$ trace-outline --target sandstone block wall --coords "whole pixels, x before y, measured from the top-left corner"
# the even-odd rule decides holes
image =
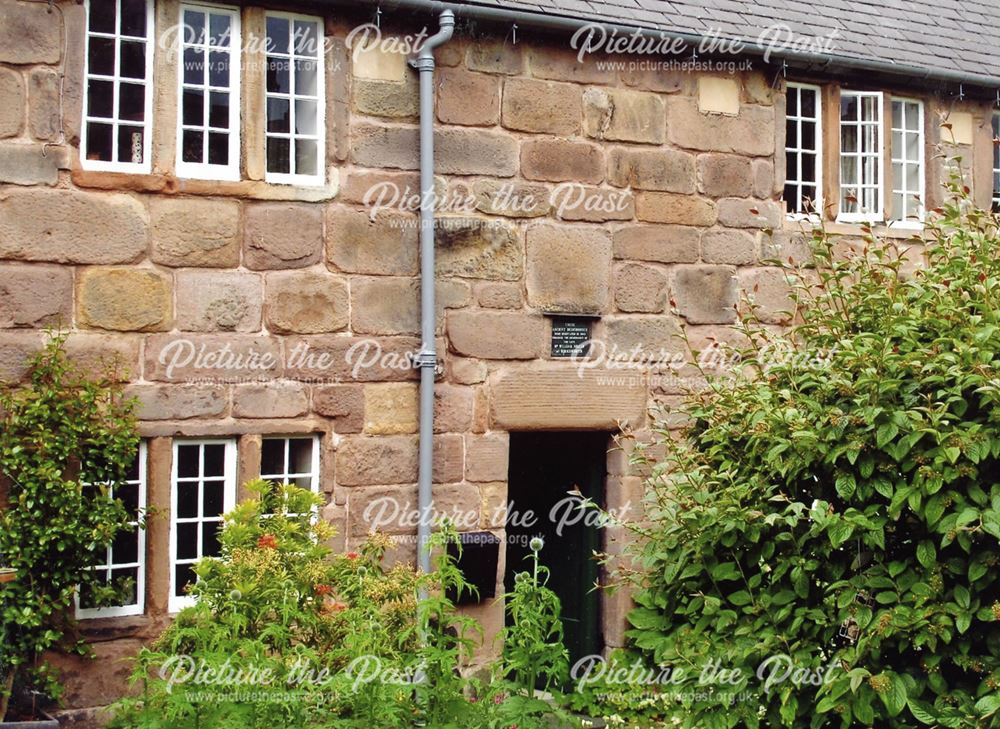
[[[0,382],[17,383],[46,326],[67,329],[71,356],[90,366],[115,355],[138,403],[142,434],[150,440],[149,495],[163,509],[149,529],[147,616],[91,625],[102,657],[120,657],[154,634],[165,618],[170,445],[174,437],[227,436],[239,438],[241,476],[253,476],[262,434],[321,433],[322,485],[341,548],[356,545],[367,531],[363,506],[384,494],[415,504],[417,378],[409,359],[419,349],[417,88],[401,54],[378,49],[354,55],[345,43],[351,28],[369,18],[337,15],[326,7],[301,9],[327,18],[327,184],[315,189],[263,183],[259,102],[246,70],[242,181],[221,183],[178,179],[175,174],[176,58],[157,52],[152,175],[85,172],[79,162],[84,16],[80,4],[0,1]],[[595,351],[671,352],[686,361],[714,340],[728,340],[742,298],[751,295],[765,323],[787,323],[787,282],[768,259],[807,256],[801,234],[786,222],[780,196],[784,174],[784,93],[772,70],[760,66],[731,76],[610,69],[591,58],[580,64],[565,40],[535,33],[513,45],[499,30],[462,28],[440,53],[436,89],[437,193],[443,201],[437,238],[438,349],[442,366],[435,403],[435,491],[438,510],[475,510],[475,527],[504,535],[494,511],[506,501],[508,432],[516,430],[649,428],[649,407],[674,402],[691,378],[647,379],[642,374],[550,358],[551,313],[594,315]],[[991,150],[989,106],[926,96],[928,148],[945,140],[973,166],[976,197],[989,199]],[[639,501],[642,479],[612,453],[605,490],[608,505]],[[90,681],[90,670],[70,676],[69,707],[107,704],[122,681]],[[626,596],[606,601],[606,645],[621,645]],[[178,365],[185,352],[214,352],[235,366],[223,370],[197,357]],[[475,610],[491,633],[503,623],[499,605]],[[157,23],[177,17],[177,0],[157,1]],[[943,140],[939,123],[951,118],[962,131],[962,139]],[[401,19],[388,20],[384,34],[417,32]],[[943,178],[946,166],[927,154],[931,180]],[[609,546],[620,545],[623,534],[608,534]],[[940,196],[929,182],[929,203]]]

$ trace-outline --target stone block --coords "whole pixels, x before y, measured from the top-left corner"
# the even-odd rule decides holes
[[[233,392],[233,413],[234,417],[259,418],[294,418],[306,415],[309,410],[309,392],[303,383],[285,381],[256,384],[237,385]]]
[[[580,87],[576,85],[521,78],[506,81],[503,92],[502,125],[509,129],[528,132],[572,136],[580,130],[582,111],[582,93]]]
[[[516,139],[507,134],[481,130],[465,129],[442,129],[435,134],[435,169],[440,174],[463,175],[481,175],[497,177],[513,177],[518,169],[518,143]]]
[[[502,38],[485,38],[476,40],[469,46],[466,57],[466,64],[471,70],[489,73],[509,75],[517,75],[522,73],[524,62],[521,45],[515,45]]]
[[[160,334],[146,337],[144,351],[144,378],[151,381],[178,382],[195,380],[224,382],[253,380],[262,381],[279,377],[284,372],[280,341],[273,337],[233,333],[229,334]]]
[[[615,274],[614,298],[616,308],[621,311],[630,312],[659,313],[665,309],[667,298],[667,278],[661,270],[653,266],[635,263],[629,263],[618,268]]]
[[[203,271],[178,271],[176,276],[177,298],[177,327],[183,331],[229,331],[250,332],[260,330],[263,295],[263,286],[260,276],[241,272]]]
[[[477,286],[476,290],[477,302],[481,307],[495,309],[520,309],[523,303],[523,299],[520,285],[513,283],[486,282]]]
[[[419,136],[417,127],[392,127],[363,123],[352,125],[351,134],[351,156],[355,164],[362,167],[385,168],[393,168],[407,170],[415,170],[419,168]]]
[[[134,397],[139,401],[136,416],[141,421],[156,421],[219,418],[225,416],[229,403],[229,395],[226,387],[218,385],[173,383],[168,385],[156,384],[136,384],[128,388],[128,395]]]
[[[637,195],[636,216],[639,220],[647,222],[694,226],[709,226],[715,223],[718,215],[716,204],[712,201],[698,196],[656,192],[644,192]]]
[[[362,385],[326,385],[313,388],[312,399],[312,408],[317,414],[333,419],[335,432],[340,434],[361,432],[364,424],[364,394]]]
[[[27,101],[24,83],[21,74],[12,69],[0,68],[0,139],[19,135],[24,125],[25,112],[27,105]]]
[[[170,329],[172,322],[172,293],[170,277],[154,270],[134,268],[91,268],[83,271],[79,276],[77,297],[78,321],[82,326],[117,331],[161,331]]]
[[[601,321],[605,329],[605,339],[610,353],[628,359],[635,356],[642,362],[649,363],[653,369],[664,370],[672,363],[680,363],[684,356],[686,349],[682,336],[682,330],[676,319],[672,315],[642,316],[629,315],[608,317]],[[633,371],[629,374],[637,374]]]
[[[624,89],[607,89],[591,87],[583,95],[584,133],[595,139],[655,144],[662,144],[666,138],[666,122],[665,103],[658,94]]]
[[[705,114],[698,110],[697,100],[684,96],[672,96],[667,100],[668,140],[678,147],[701,151],[711,151],[767,157],[773,155],[775,147],[775,116],[773,108],[753,105],[743,106],[736,116],[717,114]]]
[[[562,182],[600,183],[603,179],[605,163],[603,151],[597,145],[560,139],[532,139],[523,143],[521,149],[521,170],[524,177],[532,180]]]
[[[0,328],[38,328],[47,326],[68,327],[72,324],[73,308],[73,275],[70,269],[58,266],[11,264],[0,264]]]
[[[418,387],[416,383],[379,383],[364,385],[364,425],[363,432],[370,435],[392,435],[416,433],[418,426]]]
[[[587,57],[581,62],[578,58],[576,50],[566,47],[549,44],[534,44],[528,50],[528,65],[531,76],[537,78],[586,84],[612,85],[616,84],[616,72],[614,68],[595,63],[593,56]]]
[[[739,82],[733,77],[699,76],[697,85],[698,89],[698,108],[703,113],[716,113],[736,116],[739,112],[741,95]]]
[[[784,269],[773,267],[740,270],[739,275],[740,287],[755,307],[755,313],[762,322],[770,324],[786,324],[791,321],[795,308],[795,303],[791,296],[793,289]]]
[[[483,435],[465,434],[466,459],[465,470],[465,477],[468,481],[477,482],[493,482],[506,481],[508,477],[509,438],[507,433],[497,432]]]
[[[45,141],[53,141],[57,139],[61,131],[60,106],[60,80],[59,75],[55,70],[47,68],[35,68],[29,76],[29,113],[28,122],[31,133],[34,138]]]
[[[672,150],[653,150],[630,148],[614,148],[609,155],[609,166],[608,181],[613,185],[638,189],[682,193],[694,193],[696,185],[694,157],[688,153]]]
[[[355,486],[416,483],[418,472],[418,453],[416,436],[404,435],[378,436],[360,436],[350,435],[343,438],[335,451],[337,483],[342,486]]]
[[[775,172],[774,165],[771,161],[763,159],[754,159],[752,163],[753,185],[753,196],[760,199],[767,199],[779,192],[780,188],[779,182],[783,185],[783,180],[779,181]]]
[[[471,429],[474,404],[474,389],[467,387],[459,387],[448,384],[437,384],[434,389],[434,432],[439,433],[463,433]]]
[[[546,186],[520,183],[507,180],[477,180],[473,183],[472,191],[476,201],[475,206],[480,212],[514,218],[531,218],[545,216],[551,210],[550,191]]]
[[[588,228],[536,225],[527,231],[527,262],[526,285],[529,305],[539,310],[572,313],[596,313],[606,310],[609,298],[609,283],[612,254],[611,238],[604,231]]]
[[[707,263],[716,263],[741,265],[756,261],[758,247],[756,234],[740,230],[713,230],[704,232],[702,239],[702,260]]]
[[[39,185],[55,185],[58,181],[58,175],[61,164],[65,158],[65,154],[54,148],[46,148],[39,144],[4,143],[0,147],[0,183],[9,183],[26,186]]]
[[[265,320],[270,332],[312,334],[338,331],[346,328],[349,322],[350,301],[347,280],[334,275],[312,271],[281,271],[266,274]]]
[[[10,190],[0,202],[0,258],[5,259],[85,264],[106,264],[135,262],[145,254],[147,247],[146,215],[142,204],[128,195],[81,192],[66,190]]]
[[[635,225],[617,229],[614,233],[613,244],[613,251],[615,259],[621,259],[667,263],[692,263],[698,260],[700,230],[692,227],[673,225]]]
[[[381,212],[373,219],[365,212],[339,206],[330,206],[327,213],[327,259],[342,271],[349,273],[388,275],[416,275],[418,271],[418,257],[419,251],[417,218],[411,215],[386,211]]]
[[[383,277],[362,278],[358,277],[351,281],[351,330],[357,334],[379,334],[383,335],[404,334],[420,334],[420,285],[418,280],[413,278]]]
[[[747,228],[772,229],[781,227],[783,216],[782,206],[771,200],[758,200],[735,198],[725,198],[718,201],[718,220],[721,225],[734,228]]]
[[[545,330],[544,321],[539,317],[520,312],[459,310],[449,312],[447,319],[447,331],[451,351],[461,355],[486,359],[533,359],[541,355]]]
[[[41,332],[31,331],[20,331],[14,332],[0,331],[0,383],[14,383],[21,382],[27,374],[30,357],[43,347],[43,337]]]
[[[592,222],[604,222],[614,220],[630,220],[634,218],[634,198],[631,191],[586,186],[571,182],[564,182],[554,188],[550,197],[555,216],[562,220]]]
[[[437,83],[437,118],[441,123],[471,126],[495,126],[500,120],[500,85],[497,77],[456,68],[454,69],[442,69],[439,73]]]
[[[364,79],[403,82],[410,72],[407,66],[407,54],[394,50],[389,50],[391,44],[376,43],[359,36],[349,46],[351,53],[353,76],[358,79]]]
[[[471,385],[485,382],[488,372],[488,368],[486,363],[473,359],[457,358],[452,357],[448,359],[448,365],[452,380],[457,383],[463,385]]]
[[[354,337],[340,334],[336,335],[289,338],[285,340],[286,362],[286,376],[304,380],[329,381],[381,382],[415,380],[419,377],[412,364],[420,346],[419,339],[412,337]]]
[[[62,28],[61,16],[46,5],[33,2],[23,2],[15,0],[0,5],[0,63],[19,65],[42,64],[56,64],[60,61],[62,46],[61,38]]]
[[[393,81],[362,79],[356,79],[351,86],[352,106],[356,113],[364,115],[391,118],[416,118],[419,113],[419,89],[416,74],[407,74],[403,81]]]
[[[736,306],[738,299],[737,281],[734,268],[727,266],[693,265],[681,265],[675,269],[672,287],[673,296],[680,314],[690,323],[733,323],[736,319]]]
[[[167,266],[192,267],[235,267],[239,265],[240,255],[239,222],[239,205],[235,201],[198,198],[153,197],[150,202],[150,210],[152,241],[152,261]]]
[[[437,275],[496,280],[519,280],[523,272],[524,244],[515,227],[503,221],[474,218],[450,218],[439,218],[435,235]]]
[[[246,205],[244,221],[244,265],[254,270],[285,269],[306,267],[321,262],[323,247],[323,210],[321,206],[290,203],[259,203]]]
[[[750,158],[721,154],[705,154],[698,157],[699,192],[713,198],[728,197],[747,197],[752,194],[754,178]]]

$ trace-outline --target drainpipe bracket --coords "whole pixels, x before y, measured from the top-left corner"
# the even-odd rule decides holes
[[[432,368],[436,371],[438,368],[438,359],[435,351],[422,350],[414,357],[414,369]]]
[[[426,56],[415,56],[409,59],[408,64],[413,68],[419,71],[433,71],[435,68],[435,58],[431,55]]]

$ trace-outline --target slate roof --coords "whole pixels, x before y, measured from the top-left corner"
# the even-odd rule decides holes
[[[476,7],[527,12],[545,16],[641,27],[666,33],[685,33],[702,36],[714,30],[725,37],[756,41],[765,29],[784,22],[797,37],[828,37],[834,32],[832,45],[823,53],[834,60],[863,61],[879,66],[893,65],[903,74],[917,77],[928,76],[941,80],[978,80],[982,85],[1000,88],[1000,2],[996,0],[820,0],[814,3],[803,0],[538,0],[477,0],[442,4],[463,6],[463,13],[474,15]]]

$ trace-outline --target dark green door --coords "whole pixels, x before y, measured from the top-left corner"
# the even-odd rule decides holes
[[[569,492],[575,489],[600,505],[604,505],[604,485],[609,434],[601,432],[535,432],[510,434],[507,541],[505,587],[511,591],[515,573],[530,569],[528,541],[537,535],[545,540],[540,561],[551,570],[548,586],[561,598],[565,646],[569,650],[571,666],[581,657],[601,652],[603,647],[599,593],[593,589],[599,575],[599,567],[592,554],[602,549],[601,530],[593,525],[594,515],[582,519]]]

